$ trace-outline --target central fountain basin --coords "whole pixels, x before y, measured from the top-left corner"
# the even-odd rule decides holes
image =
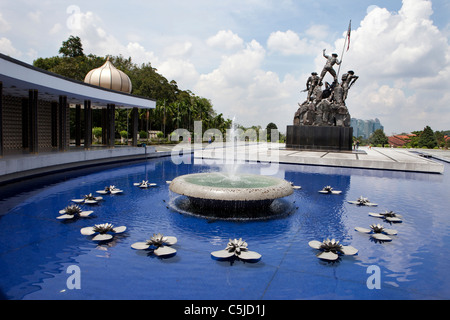
[[[252,174],[243,174],[229,175],[219,172],[212,172],[208,173],[202,173],[179,176],[172,181],[169,188],[173,192],[187,197],[189,201],[188,205],[184,202],[183,207],[189,206],[198,215],[228,218],[260,218],[266,216],[271,216],[274,212],[270,208],[274,200],[288,196],[293,193],[293,189],[291,185],[288,181],[278,178]]]

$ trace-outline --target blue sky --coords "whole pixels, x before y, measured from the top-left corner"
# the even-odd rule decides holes
[[[131,56],[136,63],[150,63],[169,80],[175,79],[180,87],[210,99],[218,112],[247,126],[260,125],[264,127],[270,122],[275,122],[281,130],[291,123],[298,104],[305,100],[306,94],[301,92],[311,71],[320,71],[325,61],[322,56],[322,49],[341,55],[345,33],[351,18],[352,32],[350,49],[343,57],[342,72],[352,69],[360,78],[348,95],[347,104],[352,117],[367,119],[379,118],[388,134],[422,129],[428,124],[435,130],[450,130],[450,68],[449,25],[450,4],[444,0],[429,1],[425,0],[381,1],[351,0],[329,1],[262,0],[122,1],[31,1],[17,0],[0,2],[0,52],[29,63],[38,57],[48,57],[57,55],[61,43],[71,35],[81,36],[85,53]]]

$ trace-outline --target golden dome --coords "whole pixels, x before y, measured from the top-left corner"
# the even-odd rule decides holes
[[[108,57],[104,65],[98,68],[92,70],[85,76],[84,82],[93,85],[99,86],[104,88],[123,92],[127,93],[131,93],[132,87],[131,81],[127,75],[123,72],[114,67],[114,65],[110,62]]]

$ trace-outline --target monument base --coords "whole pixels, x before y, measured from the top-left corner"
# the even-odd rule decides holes
[[[349,151],[352,151],[353,133],[353,127],[322,126],[314,126],[292,125],[287,126],[286,143],[286,148],[302,149],[309,150]]]

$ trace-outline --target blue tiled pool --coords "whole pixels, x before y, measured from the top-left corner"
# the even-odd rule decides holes
[[[1,187],[0,216],[0,296],[5,299],[245,299],[450,299],[450,196],[449,164],[445,164],[444,175],[293,165],[280,165],[279,176],[302,187],[286,200],[299,207],[286,217],[264,221],[234,221],[211,220],[178,213],[167,208],[171,197],[167,181],[180,175],[218,169],[202,165],[173,164],[169,157],[141,163],[100,168],[59,175],[30,181],[27,185]],[[56,219],[59,211],[70,204],[70,200],[103,188],[113,184],[125,192],[121,195],[104,195],[104,201],[93,207],[94,213],[88,218],[68,222]],[[229,238],[244,238],[250,249],[263,255],[258,263],[212,260],[210,252],[225,248]],[[316,251],[308,246],[310,240],[323,240],[328,237],[359,249],[357,256],[345,256],[335,263],[324,262],[316,257]],[[130,248],[131,244],[148,239],[157,232],[178,238],[175,256],[163,259]],[[127,227],[127,231],[108,243],[99,245],[80,233],[81,228],[106,222]],[[399,231],[391,242],[375,242],[367,235],[354,231],[356,226],[368,228],[374,222]],[[403,215],[404,223],[390,224],[368,216],[368,212],[394,211]],[[380,205],[376,208],[359,207],[346,202],[362,196]],[[79,289],[68,286],[68,280],[72,275],[72,265],[77,267]],[[324,195],[317,192],[327,185],[344,192],[340,195]],[[140,189],[132,184],[144,180],[158,184],[156,188]],[[247,164],[242,167],[244,172],[257,173],[258,166]],[[378,280],[380,287],[368,288]]]

